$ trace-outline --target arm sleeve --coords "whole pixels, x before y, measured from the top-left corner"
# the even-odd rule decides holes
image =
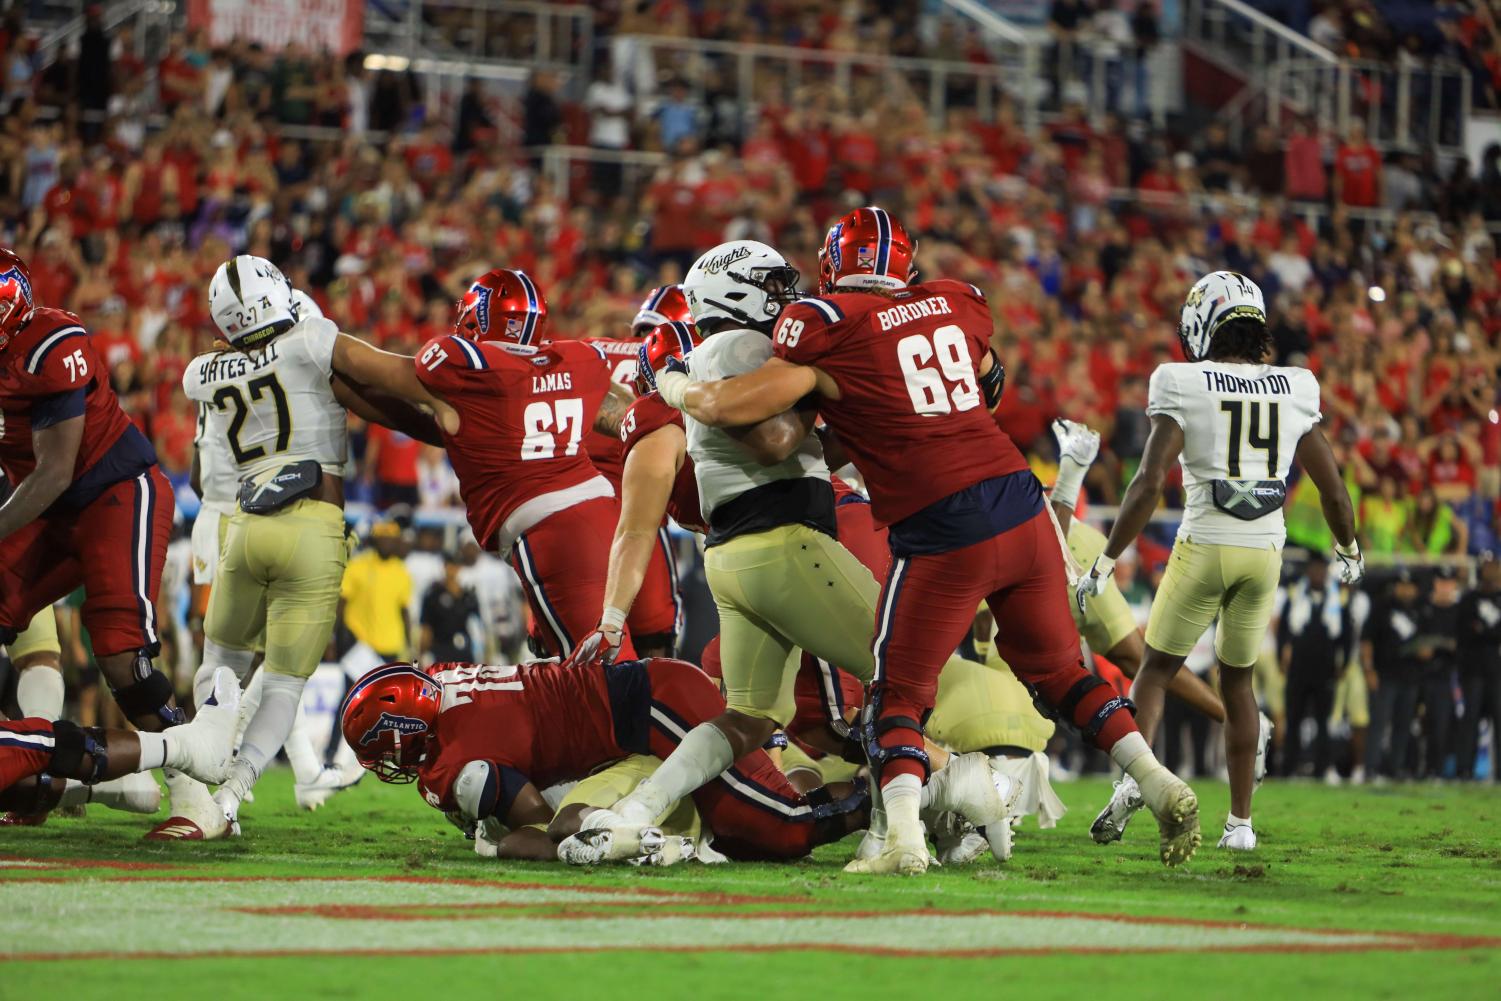
[[[805,299],[794,303],[786,308],[773,329],[772,344],[772,356],[800,365],[815,365],[826,355],[831,341],[829,328],[842,320],[842,312],[837,305],[824,299]]]
[[[64,421],[85,414],[86,395],[82,387],[37,399],[32,405],[30,413],[32,431],[39,430],[51,427]]]
[[[1163,364],[1156,369],[1150,379],[1146,412],[1149,417],[1161,414],[1171,418],[1186,430],[1187,424],[1183,408],[1183,402],[1171,368]]]

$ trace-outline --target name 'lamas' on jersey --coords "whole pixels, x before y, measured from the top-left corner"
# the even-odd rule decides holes
[[[1181,457],[1187,509],[1178,536],[1195,542],[1255,547],[1281,547],[1286,539],[1282,507],[1286,482],[1299,442],[1321,419],[1320,391],[1315,375],[1305,368],[1204,361],[1162,364],[1151,376],[1147,414],[1169,416],[1183,428],[1184,442]]]

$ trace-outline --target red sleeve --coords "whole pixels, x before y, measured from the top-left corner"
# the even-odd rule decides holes
[[[88,334],[71,314],[61,314],[67,319],[51,324],[50,330],[35,341],[26,352],[24,366],[27,378],[24,388],[27,395],[44,396],[86,388],[96,374],[102,378],[107,377],[105,367]]]
[[[773,353],[775,357],[800,365],[816,365],[825,356],[833,342],[831,331],[843,318],[843,311],[829,299],[802,299],[785,308],[773,331]]]
[[[429,341],[413,360],[418,379],[426,387],[440,393],[451,393],[463,391],[472,378],[471,373],[484,370],[488,365],[479,346],[456,335],[445,335]]]
[[[589,340],[564,340],[554,342],[549,346],[556,350],[562,358],[572,366],[577,366],[578,370],[592,372],[596,369],[603,375],[603,380],[607,385],[611,380],[612,367],[607,353],[600,347]]]
[[[621,424],[622,460],[638,442],[658,430],[669,425],[684,426],[681,413],[663,402],[655,393],[638,398],[633,404]]]

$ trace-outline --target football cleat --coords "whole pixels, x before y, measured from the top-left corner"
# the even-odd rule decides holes
[[[1201,841],[1197,797],[1185,782],[1175,778],[1164,792],[1162,807],[1152,809],[1159,823],[1160,843],[1160,859],[1165,866],[1173,867],[1186,863],[1193,856]]]
[[[1267,752],[1274,728],[1272,720],[1264,713],[1259,713],[1259,725],[1253,775],[1255,784],[1258,788],[1266,776]]]
[[[200,707],[193,722],[173,728],[167,735],[169,750],[168,760],[171,766],[202,782],[216,784],[223,782],[229,774],[238,715],[240,689],[237,677],[229,667],[215,670],[213,691]]]
[[[46,823],[50,810],[31,814],[26,814],[10,811],[0,815],[0,827],[19,826],[41,826]]]
[[[324,767],[311,783],[296,783],[294,787],[294,798],[299,809],[310,811],[316,810],[336,794],[355,785],[364,775],[363,768],[351,777],[342,770],[334,767]],[[245,801],[249,801],[248,793]]]
[[[852,874],[889,874],[918,875],[924,873],[932,863],[920,824],[897,824],[888,826],[881,853],[870,858],[856,858],[846,865],[844,872]]]
[[[687,837],[675,836],[665,836],[660,847],[644,855],[628,860],[630,865],[637,866],[665,867],[693,859],[696,853],[696,845]]]
[[[1136,781],[1129,775],[1124,775],[1114,786],[1114,791],[1108,804],[1095,819],[1090,828],[1091,837],[1097,844],[1107,844],[1120,840],[1131,817],[1145,805]]]
[[[606,862],[625,861],[651,855],[661,850],[666,839],[659,828],[648,827],[598,827],[580,831],[561,842],[558,847],[558,859],[570,865],[598,865]]]
[[[946,766],[933,774],[929,781],[930,807],[924,811],[924,820],[943,812],[952,811],[958,813],[977,828],[1000,823],[1006,816],[1009,804],[1007,799],[1014,800],[1020,788],[1003,774],[993,771],[989,757],[981,752],[972,752],[951,758]]]
[[[930,829],[939,862],[943,866],[967,864],[980,856],[988,847],[987,839],[970,823],[957,813],[945,812],[938,815],[931,824]]]
[[[856,858],[863,859],[873,858],[883,852],[886,832],[886,817],[884,809],[873,805],[871,812],[869,826],[856,850]]]
[[[1257,848],[1257,837],[1251,825],[1247,824],[1238,824],[1233,826],[1227,823],[1222,836],[1218,844],[1218,848],[1242,851],[1251,851]]]

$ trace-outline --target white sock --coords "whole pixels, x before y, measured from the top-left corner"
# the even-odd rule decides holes
[[[1150,808],[1162,803],[1163,796],[1177,781],[1176,777],[1158,761],[1143,736],[1138,732],[1133,732],[1119,739],[1109,752],[1115,763],[1134,779],[1141,790],[1143,800]]]
[[[300,784],[307,784],[313,782],[322,770],[323,764],[321,757],[316,753],[305,714],[299,712],[283,748],[294,773],[295,781]]]
[[[1232,814],[1227,815],[1226,830],[1241,826],[1252,827],[1251,818],[1243,818],[1237,817]]]
[[[694,728],[651,777],[645,780],[617,807],[617,811],[629,821],[647,824],[654,820],[674,802],[695,791],[733,765],[735,758],[732,746],[723,733],[711,723],[703,723]]]
[[[237,650],[233,647],[222,646],[210,639],[205,638],[203,642],[203,666],[208,668],[208,676],[213,679],[215,667],[228,667],[240,681],[240,686],[244,687],[245,679],[249,677],[251,669],[255,667],[255,650]],[[193,698],[198,699],[199,675],[204,674],[201,669],[193,678]],[[213,682],[209,681],[209,690],[213,690]],[[207,690],[202,697],[208,698]]]
[[[246,729],[258,710],[264,691],[264,683],[267,672],[263,669],[256,671],[245,685],[241,697],[234,744],[237,752],[243,740]]]
[[[65,690],[63,678],[59,670],[49,665],[38,664],[22,670],[17,681],[16,698],[21,716],[27,718],[39,718],[51,721],[62,718]]]
[[[248,726],[230,778],[220,790],[228,792],[238,800],[243,798],[278,751],[282,748],[291,732],[297,709],[306,679],[265,671],[262,700]]]
[[[140,747],[140,761],[136,771],[148,771],[166,766],[169,756],[169,731],[160,733],[139,732],[136,734]]]
[[[919,822],[919,811],[923,790],[922,784],[918,776],[903,772],[881,786],[881,792],[887,817],[888,830],[898,830],[905,826],[916,826]]]

